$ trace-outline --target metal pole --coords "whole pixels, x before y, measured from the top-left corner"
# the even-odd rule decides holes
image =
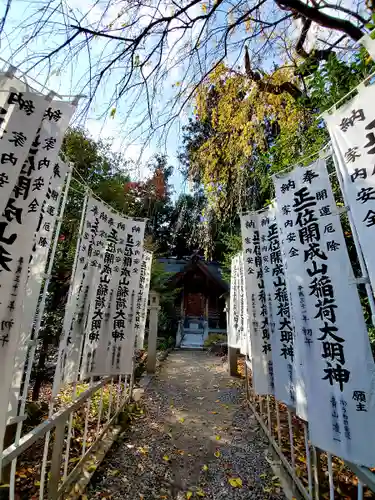
[[[52,269],[62,223],[63,216],[68,196],[68,193],[72,176],[72,168],[70,168],[67,174],[64,194],[57,219],[56,218],[57,224],[55,228],[54,238],[52,246],[41,299],[38,311],[36,326],[34,332],[34,342],[29,353],[26,375],[22,393],[21,396],[21,405],[19,413],[22,417],[23,416],[26,404],[30,379],[36,348],[36,341],[38,338],[40,329],[45,307],[46,298],[50,282]],[[12,462],[11,468],[10,485],[10,500],[14,500],[15,492],[15,479],[17,459]],[[21,435],[23,423],[21,420],[17,425],[15,440],[14,445],[18,446]]]
[[[61,420],[63,421],[58,422],[55,428],[55,439],[53,447],[52,457],[51,462],[51,468],[49,480],[48,485],[48,498],[51,500],[57,500],[58,496],[58,491],[60,479],[60,468],[62,455],[63,451],[65,430],[65,421]]]
[[[245,358],[245,367],[244,365],[245,373],[245,391],[247,399],[250,400],[249,389],[248,371],[246,360]]]
[[[272,427],[271,418],[270,401],[270,397],[271,396],[267,395],[267,410],[268,428],[269,432],[272,437]]]
[[[87,437],[89,416],[91,404],[92,397],[88,398],[86,406],[85,424],[84,429],[84,433],[82,445],[82,458],[83,458],[86,452]],[[90,377],[89,387],[93,387],[93,377]],[[68,458],[67,462],[69,460],[69,456]]]
[[[321,453],[319,449],[314,446],[312,448],[314,464],[314,496],[315,500],[320,500],[320,486],[321,480],[324,478],[323,473],[321,465]]]
[[[101,388],[101,393],[99,406],[98,411],[97,431],[97,434],[99,434],[100,428],[102,411],[103,407],[103,397],[104,387]]]
[[[79,249],[82,239],[84,225],[86,214],[87,206],[88,202],[89,188],[86,188],[84,195],[84,202],[81,216],[77,242],[76,246],[76,250],[73,263],[72,272],[69,285],[68,297],[67,302],[67,308],[70,304],[72,295],[72,286],[74,282],[75,274],[78,262]]]
[[[71,299],[72,293],[72,287],[74,280],[75,273],[78,261],[79,248],[81,243],[88,199],[89,188],[86,188],[83,207],[81,217],[76,248],[69,288],[67,303],[66,308],[69,307]],[[43,500],[43,495],[48,454],[50,434],[49,430],[46,435],[45,442],[41,472],[40,481],[40,489],[39,500]],[[49,417],[51,417],[53,410],[53,401],[51,401],[49,411]],[[59,355],[57,363],[59,367],[61,360]],[[60,373],[57,374],[60,376]],[[56,377],[56,371],[55,374]]]
[[[83,231],[87,205],[88,201],[88,187],[85,193],[85,201],[81,218],[79,230],[75,256],[73,266],[73,271],[71,277],[69,288],[69,294],[67,303],[66,308],[70,307],[73,285],[75,277],[76,269],[78,262],[79,249],[81,244]],[[64,482],[67,477],[68,473],[69,456],[70,452],[70,446],[73,422],[73,413],[71,413],[69,418],[65,452],[64,469],[63,476]],[[79,369],[75,374],[73,385],[72,401],[76,400],[77,392],[77,387],[79,375]],[[84,334],[83,332],[80,344],[80,348],[79,352],[82,353],[82,348],[84,340]]]
[[[135,375],[135,358],[133,355],[132,364],[130,380],[129,391],[129,395],[128,400],[131,401],[133,395],[133,391]]]
[[[308,484],[310,497],[312,498],[313,493],[312,478],[312,471],[311,460],[309,443],[308,438],[308,427],[306,423],[306,422],[303,423],[304,427],[305,446],[306,454],[306,460],[308,475]]]
[[[128,380],[129,376],[127,375],[125,375],[124,388],[124,393],[122,402],[122,406],[124,406],[127,400],[127,394]]]
[[[281,428],[280,417],[279,404],[277,400],[275,398],[276,412],[277,430],[278,440],[278,444],[281,449]]]
[[[357,500],[363,500],[363,486],[360,480],[358,480],[357,491]]]
[[[289,437],[290,442],[291,458],[292,465],[293,469],[295,469],[295,465],[294,446],[293,430],[292,421],[292,417],[290,409],[288,407],[287,411],[288,417]]]
[[[107,424],[108,426],[111,418],[112,401],[113,393],[112,395],[113,383],[113,376],[110,381],[110,384],[108,384],[109,396],[108,412],[107,419]]]
[[[368,277],[367,267],[364,259],[358,236],[350,208],[347,213],[352,232],[353,238],[354,243],[356,250],[361,271],[362,277]],[[333,150],[332,155],[340,187],[343,197],[345,206],[348,206],[347,197],[344,186],[344,182],[342,176],[335,153]],[[365,283],[365,287],[368,298],[372,316],[372,323],[375,327],[375,302],[372,288],[369,282]]]
[[[122,378],[121,373],[119,376],[117,389],[116,406],[116,413],[118,413],[120,408],[121,401],[122,383],[121,385]]]
[[[331,454],[327,452],[328,471],[329,477],[329,488],[330,500],[334,500],[334,482],[333,477],[332,460],[332,456]]]

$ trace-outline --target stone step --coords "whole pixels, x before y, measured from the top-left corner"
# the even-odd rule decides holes
[[[181,345],[180,348],[182,350],[193,350],[191,351],[202,350],[202,351],[204,350],[203,346],[199,345],[195,346],[189,345]]]

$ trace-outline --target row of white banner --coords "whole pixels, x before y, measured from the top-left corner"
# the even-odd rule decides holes
[[[38,334],[36,326],[44,311],[36,310],[44,305],[40,300],[47,263],[51,258],[58,218],[62,216],[62,197],[68,188],[71,173],[70,167],[61,161],[58,156],[64,135],[75,109],[73,103],[58,101],[31,91],[19,80],[0,74],[0,312],[0,399],[3,403],[0,407],[0,449],[7,420],[17,415],[21,383],[32,333]],[[76,262],[73,273],[54,383],[54,395],[58,392],[63,382],[98,374],[130,374],[135,339],[138,347],[143,347],[152,258],[152,254],[143,249],[144,223],[121,217],[93,198],[86,198],[82,218],[84,229],[78,240]]]
[[[234,258],[232,264],[230,324],[229,344],[239,348],[251,358],[254,390],[259,394],[274,394],[277,399],[296,409],[297,415],[309,422],[310,437],[313,444],[349,461],[369,466],[375,466],[375,435],[372,431],[372,422],[375,415],[374,385],[375,379],[374,363],[358,291],[333,194],[324,160],[320,160],[306,168],[296,167],[292,172],[274,177],[276,201],[273,207],[241,217],[243,252]]]
[[[259,394],[274,394],[277,399],[296,409],[296,414],[309,423],[310,438],[314,445],[352,462],[373,467],[375,463],[375,436],[372,425],[375,414],[375,377],[374,362],[360,299],[341,224],[324,159],[319,160],[306,168],[297,167],[291,172],[274,176],[276,200],[272,208],[240,217],[244,251],[232,260],[229,344],[238,347],[251,358],[254,389]],[[352,230],[357,238],[373,291],[375,285],[375,120],[368,111],[375,100],[375,86],[361,88],[354,98],[332,114],[325,117],[332,141],[336,169],[344,199],[351,212]]]
[[[96,375],[131,374],[135,343],[139,349],[143,347],[152,259],[152,254],[143,249],[145,222],[122,217],[112,211],[100,202],[90,197],[87,203],[82,234],[78,241],[75,270],[73,276],[64,320],[62,340],[60,344],[58,363],[54,382],[53,395],[57,394],[62,384]]]

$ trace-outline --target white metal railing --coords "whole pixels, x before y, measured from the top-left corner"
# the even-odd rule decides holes
[[[56,400],[55,411],[41,423],[4,450],[2,455],[3,481],[6,481],[6,469],[16,470],[15,474],[10,473],[9,498],[26,498],[54,500],[69,492],[92,453],[104,436],[110,433],[117,418],[131,397],[134,375],[134,370],[132,375],[102,378],[100,381],[77,385],[76,399],[72,398],[75,391],[73,386],[62,392]],[[31,464],[25,454],[31,455],[33,459]],[[89,469],[97,466],[90,463]],[[74,399],[67,404],[66,400]],[[43,448],[43,438],[46,442]]]
[[[277,400],[272,396],[260,396],[256,394],[252,386],[251,362],[246,361],[245,369],[246,394],[248,403],[258,421],[283,465],[291,477],[300,495],[307,500],[313,500],[343,498],[356,498],[360,500],[364,498],[375,498],[375,474],[365,467],[356,466],[311,445],[309,438],[308,423],[297,417],[293,410]]]
[[[185,319],[181,319],[178,321],[178,325],[176,337],[176,346],[177,348],[181,346],[180,345],[183,339],[183,332],[184,326],[183,328],[184,320]]]

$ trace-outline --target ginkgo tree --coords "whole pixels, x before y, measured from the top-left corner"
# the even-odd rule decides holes
[[[333,54],[328,60],[311,72],[303,87],[298,84],[300,77],[292,66],[275,67],[267,73],[263,72],[259,81],[249,77],[246,61],[244,70],[233,70],[223,64],[216,68],[199,87],[195,101],[195,117],[185,129],[183,163],[185,174],[198,185],[203,185],[207,200],[206,213],[214,212],[221,221],[236,217],[239,211],[260,209],[268,203],[273,195],[272,174],[301,161],[303,157],[319,151],[328,142],[328,135],[320,116],[321,112],[332,105],[374,70],[374,63],[361,48],[350,61],[341,60]]]
[[[85,110],[92,108],[113,117],[121,116],[128,132],[135,132],[145,140],[151,134],[169,134],[173,120],[181,119],[181,112],[188,107],[199,86],[210,76],[221,72],[223,63],[234,70],[248,45],[248,78],[259,82],[264,71],[269,72],[270,63],[298,58],[314,65],[328,60],[333,51],[359,41],[368,31],[374,5],[372,0],[365,3],[354,0],[347,7],[339,0],[306,1],[302,0],[240,0],[234,3],[229,0],[146,0],[100,0],[82,5],[71,0],[46,0],[28,5],[26,9],[18,9],[14,0],[7,0],[0,28],[3,57],[6,52],[12,56],[12,62],[30,74],[41,75],[48,82],[64,76],[66,81],[72,82],[73,90],[86,95]],[[314,25],[322,29],[313,50],[307,43]],[[288,89],[300,92],[301,81]],[[273,78],[280,81],[288,72],[284,71]]]

